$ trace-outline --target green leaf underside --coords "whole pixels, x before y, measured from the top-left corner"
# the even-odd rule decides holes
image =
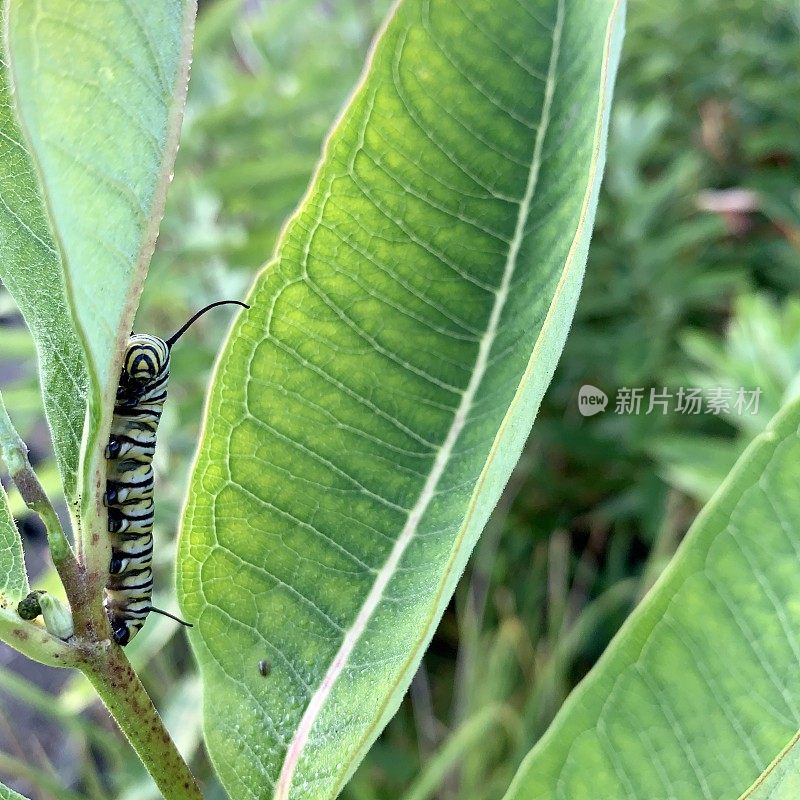
[[[21,540],[9,508],[8,499],[4,489],[0,485],[0,598],[4,597],[12,600],[18,600],[25,596],[29,590],[26,574]]]
[[[800,656],[800,445],[800,404],[796,403],[775,419],[768,430],[753,442],[694,525],[670,567],[581,686],[570,697],[551,728],[523,764],[505,800],[616,797],[681,800],[736,798],[752,785],[800,727],[800,684],[796,678]],[[785,794],[781,787],[797,783],[778,763],[777,772],[754,797],[795,798],[798,793]]]
[[[9,86],[6,56],[0,56],[0,278],[11,294],[21,311],[36,343],[39,359],[44,405],[52,434],[54,449],[67,498],[71,500],[75,497],[82,430],[85,416],[86,378],[82,354],[68,307],[60,258],[52,237],[35,170],[15,118]],[[6,10],[4,4],[0,14],[3,34],[6,29]]]
[[[232,797],[321,798],[335,795],[397,706],[471,550],[518,456],[563,345],[579,289],[602,166],[606,116],[621,31],[620,9],[609,23],[613,2],[460,2],[409,0],[400,4],[381,37],[366,76],[330,139],[313,186],[282,238],[274,263],[261,275],[219,365],[182,530],[178,579],[183,611],[196,625],[190,636],[203,670],[206,735],[211,756]],[[273,664],[268,678],[258,672],[261,658]]]
[[[0,800],[27,800],[25,797],[12,790],[7,787],[0,784]]]
[[[176,111],[185,86],[186,40],[193,14],[187,0],[162,0],[144,5],[128,0],[100,4],[86,0],[62,4],[9,0],[8,53],[18,115],[36,165],[65,272],[67,291],[88,361],[95,417],[100,415],[118,378],[118,343],[128,334],[160,218],[166,176],[162,174],[174,154]]]

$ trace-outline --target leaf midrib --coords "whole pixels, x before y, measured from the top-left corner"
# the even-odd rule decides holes
[[[556,78],[556,67],[559,55],[564,13],[564,0],[557,0],[555,21],[541,114],[525,191],[520,202],[513,236],[510,242],[502,277],[484,334],[480,339],[475,365],[444,441],[439,447],[430,473],[385,564],[376,574],[375,581],[317,689],[312,696],[289,745],[275,789],[274,800],[288,800],[294,775],[314,725],[383,595],[403,556],[414,537],[419,523],[427,510],[469,416],[474,401],[488,368],[490,354],[499,331],[501,317],[507,301],[520,250],[525,236],[525,228],[537,187],[544,142],[549,125]]]

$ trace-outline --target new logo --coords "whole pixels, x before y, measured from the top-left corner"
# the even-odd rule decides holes
[[[603,391],[589,384],[585,384],[579,389],[578,400],[578,407],[581,414],[586,417],[592,416],[605,410],[608,402],[608,397]]]

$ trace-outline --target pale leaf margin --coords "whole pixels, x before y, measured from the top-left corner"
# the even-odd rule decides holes
[[[757,779],[741,796],[738,800],[796,800],[800,795],[800,731],[798,731],[774,760]]]

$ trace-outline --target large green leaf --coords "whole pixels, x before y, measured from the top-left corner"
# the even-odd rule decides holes
[[[569,698],[553,725],[524,762],[505,800],[616,798],[688,800],[737,798],[759,777],[800,727],[800,637],[800,402],[780,414],[746,451],[713,499],[700,515],[669,568],[581,686]],[[783,759],[777,764],[762,793],[752,797],[795,798],[779,789],[797,785]]]
[[[90,402],[94,423],[90,432],[90,446],[96,444],[97,434],[112,407],[123,341],[128,336],[163,209],[164,195],[175,154],[187,76],[195,0],[161,0],[145,4],[116,0],[109,2],[32,3],[25,0],[8,0],[7,57],[15,107],[37,174],[66,280],[68,298],[87,358],[92,391]],[[96,480],[86,473],[86,503],[95,498]],[[32,187],[24,186],[34,204],[39,200]],[[51,253],[48,269],[54,270],[59,258]],[[98,465],[87,459],[87,473]],[[49,237],[42,249],[51,250]]]
[[[404,1],[397,6],[373,53],[367,72],[331,137],[310,191],[279,242],[277,257],[258,281],[220,361],[182,529],[178,583],[184,612],[196,625],[190,636],[203,671],[207,742],[212,758],[232,797],[326,798],[336,794],[395,709],[523,445],[565,339],[579,290],[602,169],[607,116],[622,27],[621,6],[611,0]],[[273,665],[266,679],[257,666],[263,658]]]
[[[76,491],[81,435],[85,416],[86,380],[82,351],[76,336],[67,302],[59,253],[53,240],[33,163],[24,143],[13,112],[5,57],[0,54],[0,278],[16,301],[34,337],[37,347],[45,409],[52,433],[54,448],[67,497],[73,501]],[[6,30],[7,11],[4,3],[0,15],[3,37]]]

